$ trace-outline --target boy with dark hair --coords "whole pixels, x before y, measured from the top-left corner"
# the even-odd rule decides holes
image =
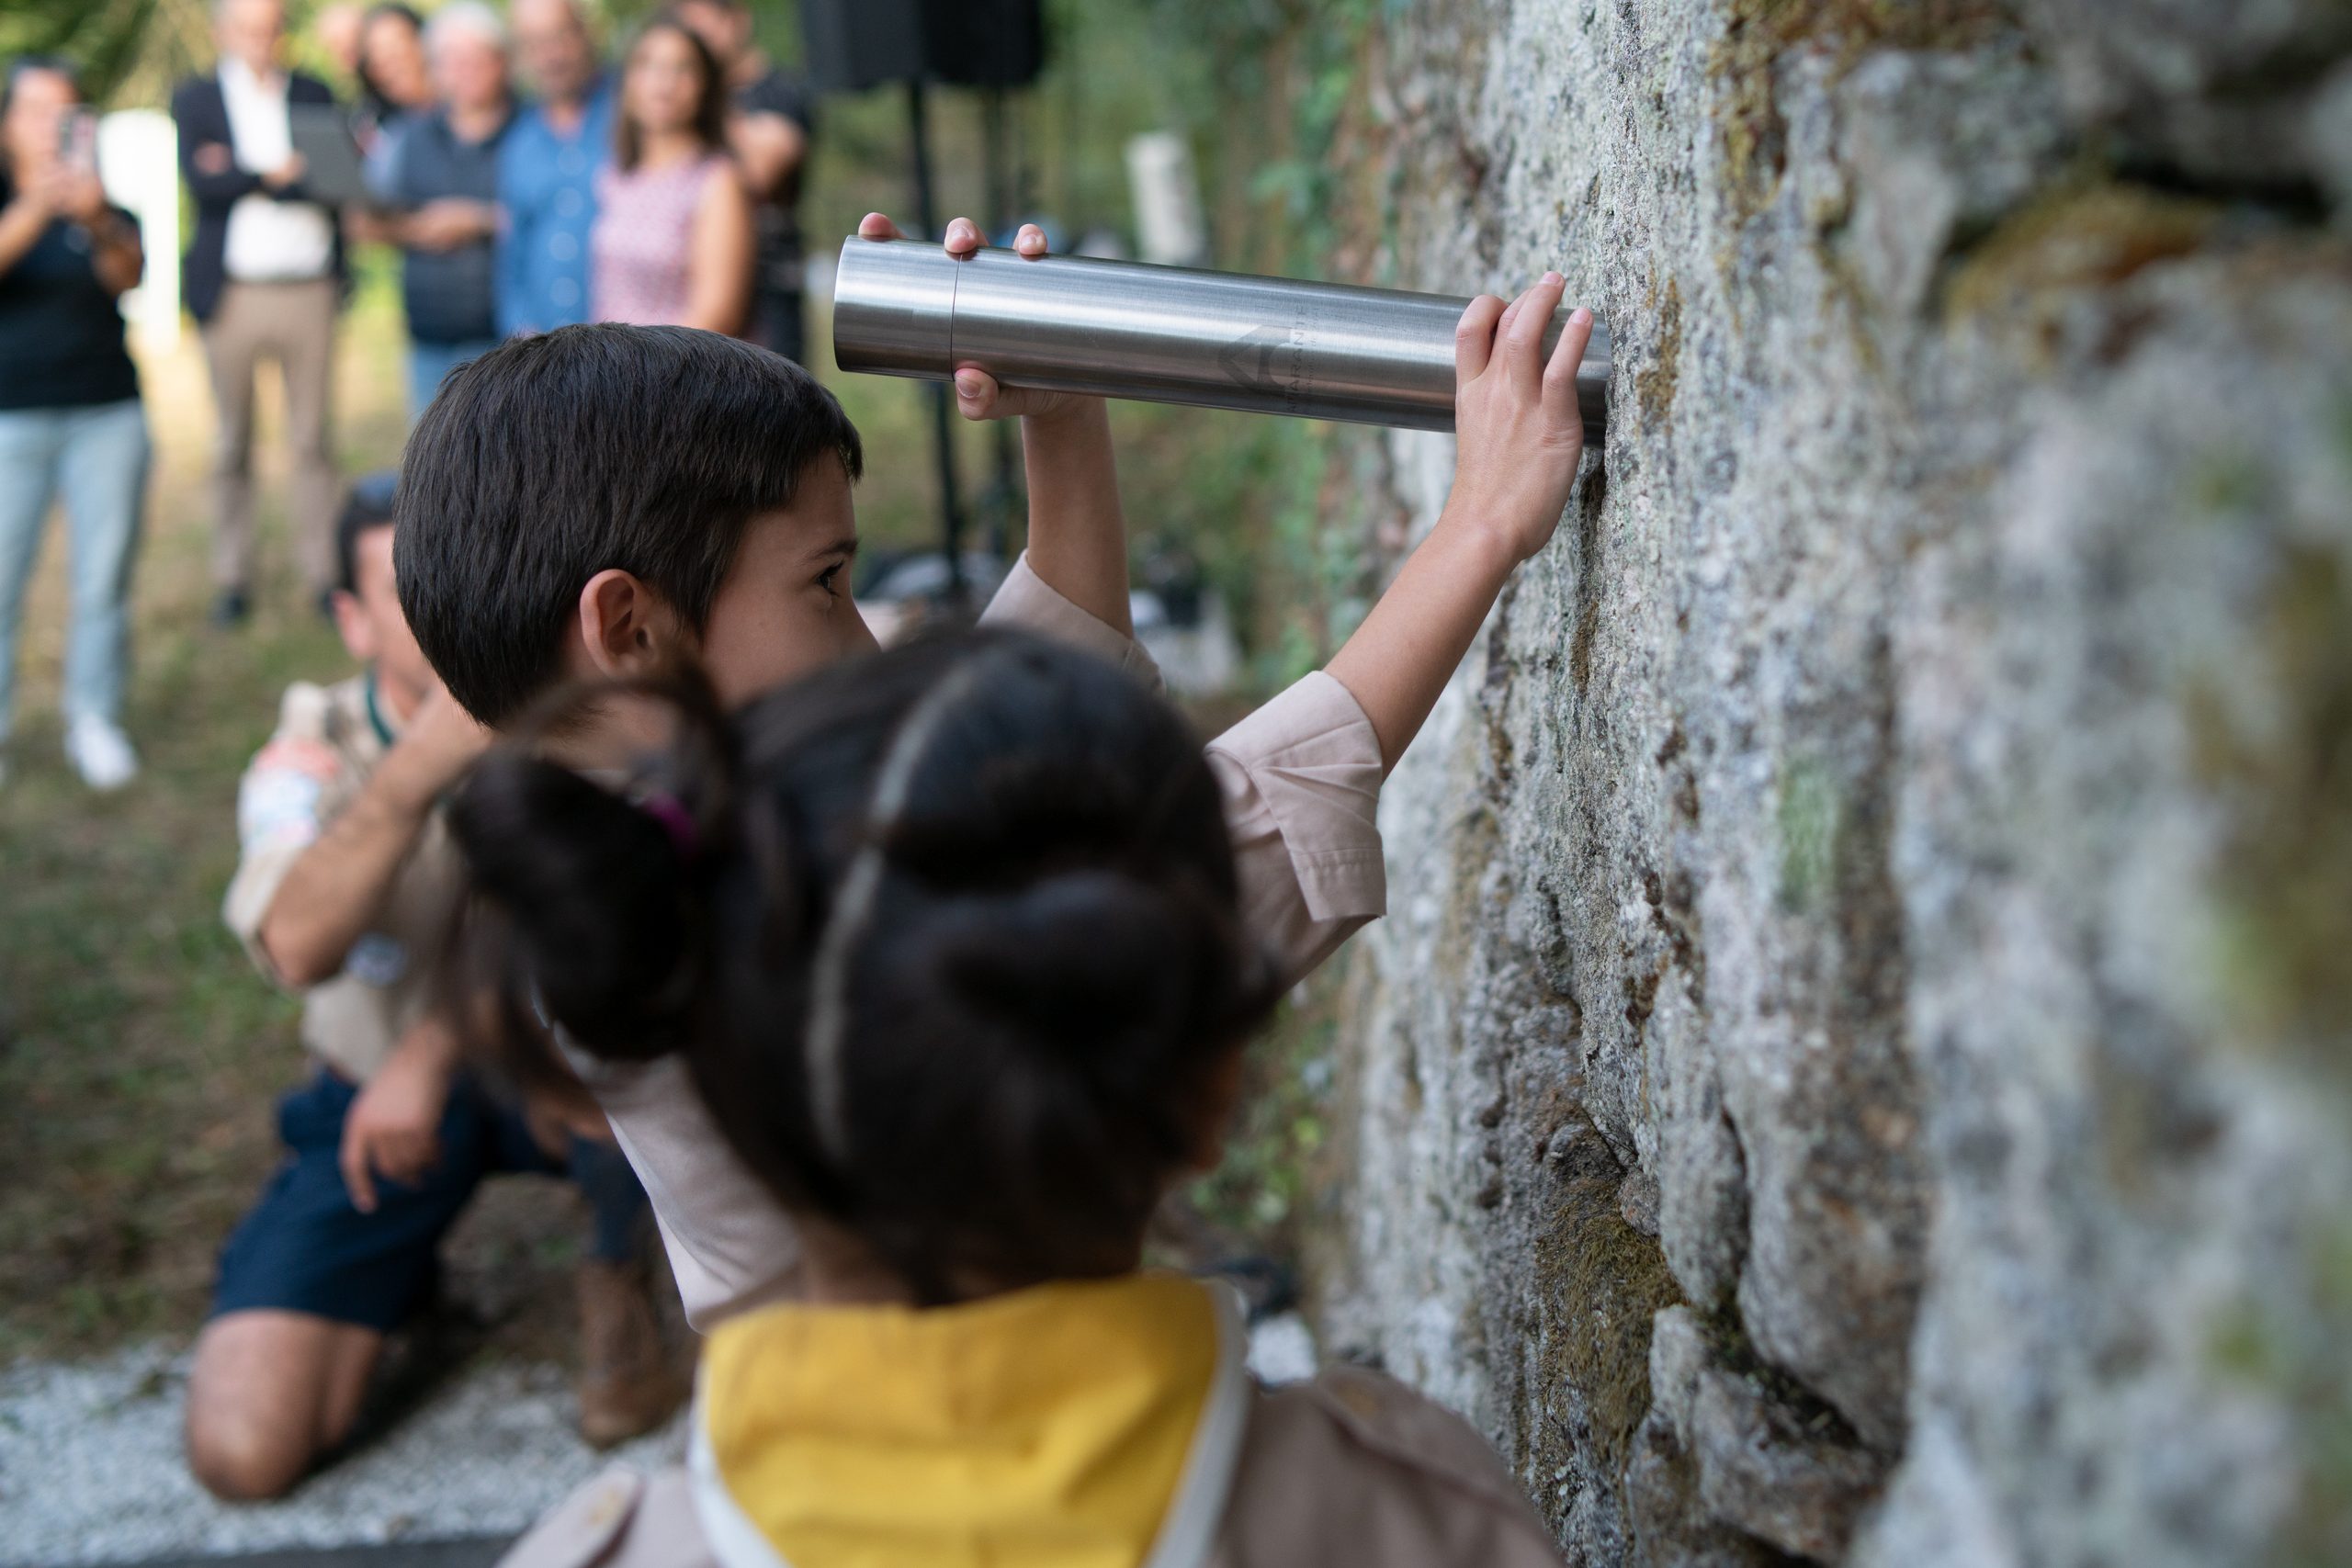
[[[830,393],[789,362],[735,338],[683,328],[592,326],[520,339],[496,349],[485,372],[457,375],[418,424],[400,495],[401,598],[435,671],[474,717],[496,728],[577,670],[571,628],[587,608],[625,619],[614,635],[658,635],[639,621],[660,612],[659,635],[727,634],[734,617],[713,626],[721,584],[757,575],[739,554],[764,536],[754,516],[842,502],[864,468],[861,439]],[[763,615],[759,632],[786,639],[773,649],[778,669],[802,670],[841,654],[861,628],[847,602],[854,524],[844,515],[836,525],[788,530],[812,569],[797,586],[825,594],[818,615]]]
[[[592,326],[505,344],[456,375],[411,437],[399,503],[400,591],[422,646],[458,702],[496,728],[560,681],[645,676],[683,657],[698,662],[729,705],[876,644],[847,593],[857,543],[851,491],[865,454],[832,398],[786,360],[704,333]],[[1448,510],[1328,671],[1311,674],[1208,747],[1233,843],[1243,920],[1289,980],[1303,975],[1384,907],[1385,886],[1374,808],[1382,778],[1425,719],[1511,570],[1547,542],[1566,504],[1583,445],[1573,379],[1591,323],[1578,311],[1547,367],[1540,344],[1563,287],[1553,273],[1510,305],[1483,297],[1464,313],[1457,341],[1461,449]],[[1105,409],[1098,399],[1005,389],[972,367],[956,378],[967,418],[1022,416],[1031,511],[1027,548],[981,619],[1070,642],[1148,678],[1156,672],[1131,633],[1125,532]],[[644,1182],[695,1326],[797,1292],[798,1245],[788,1219],[727,1148],[676,1058],[633,1066],[571,1057]],[[556,761],[598,773],[625,767],[647,739],[626,711],[607,710],[548,743]],[[951,254],[978,248],[977,227],[959,218],[946,231]],[[860,225],[864,238],[898,237],[878,213]],[[1033,225],[1015,248],[1034,259],[1046,247]]]
[[[213,1315],[199,1339],[187,1397],[187,1442],[190,1469],[215,1494],[248,1499],[282,1494],[350,1432],[387,1336],[432,1295],[440,1242],[482,1180],[503,1170],[570,1175],[591,1201],[595,1234],[579,1279],[583,1340],[580,1423],[590,1439],[606,1444],[650,1428],[673,1410],[682,1391],[648,1292],[644,1193],[602,1124],[587,1129],[494,1099],[458,1066],[455,1033],[430,994],[430,975],[456,916],[461,873],[439,800],[491,740],[433,675],[402,616],[394,581],[390,473],[357,483],[335,526],[334,616],[360,673],[329,688],[298,682],[286,693],[277,729],[244,774],[238,801],[242,857],[223,913],[266,976],[304,994],[302,1039],[317,1064],[313,1079],[281,1100],[277,1117],[287,1157],[221,1252]]]

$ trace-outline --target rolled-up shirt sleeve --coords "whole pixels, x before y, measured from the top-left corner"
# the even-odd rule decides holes
[[[1024,551],[979,619],[982,626],[1025,630],[1076,648],[1119,666],[1156,691],[1162,687],[1161,675],[1152,657],[1133,637],[1104,623],[1045,582],[1032,569]]]
[[[1209,745],[1206,757],[1219,784],[1236,854],[1245,925],[1274,953],[1287,983],[1305,977],[1356,930],[1385,910],[1385,864],[1375,813],[1383,773],[1378,739],[1360,705],[1341,682],[1320,671],[1306,676]],[[1084,610],[1040,579],[1023,553],[981,617],[982,624],[1028,630],[1093,654],[1123,668],[1156,690],[1163,685],[1157,665],[1139,642]]]
[[[1385,912],[1385,864],[1376,808],[1384,772],[1378,739],[1357,701],[1340,682],[1319,671],[1308,675],[1210,743],[1206,758],[1217,780],[1235,851],[1244,923],[1274,954],[1287,983],[1303,978],[1359,928]]]

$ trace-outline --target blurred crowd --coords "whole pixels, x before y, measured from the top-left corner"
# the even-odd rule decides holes
[[[477,0],[451,0],[426,17],[401,2],[330,5],[315,17],[316,42],[344,79],[333,84],[290,67],[285,0],[215,0],[215,69],[180,83],[170,106],[195,222],[182,273],[183,297],[200,331],[217,412],[211,619],[228,628],[250,616],[256,575],[253,452],[256,377],[269,362],[282,374],[296,565],[322,614],[333,617],[335,518],[345,491],[335,461],[332,369],[350,243],[382,243],[400,250],[411,415],[422,412],[448,373],[508,336],[591,321],[685,325],[743,336],[797,360],[802,355],[802,248],[795,208],[816,118],[808,86],[757,48],[745,0],[686,0],[652,17],[611,53],[577,0],[514,0],[503,15]],[[67,515],[71,617],[62,702],[68,758],[92,788],[114,789],[135,776],[139,761],[120,721],[130,642],[126,611],[151,448],[118,302],[146,266],[138,222],[109,200],[98,176],[96,128],[72,61],[30,56],[10,62],[0,97],[0,783],[4,780],[21,609],[47,515],[60,499]]]

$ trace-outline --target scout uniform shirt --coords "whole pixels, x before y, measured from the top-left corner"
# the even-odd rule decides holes
[[[262,921],[294,863],[353,802],[400,734],[379,700],[371,671],[327,688],[299,682],[284,696],[277,729],[252,761],[240,784],[238,811],[241,861],[224,904],[224,918],[266,976],[284,984],[257,937]],[[354,943],[339,974],[304,992],[302,1043],[327,1066],[352,1083],[366,1083],[425,1010],[431,973],[463,887],[463,863],[438,808],[430,813],[367,931]]]
[[[1247,1329],[1228,1287],[1148,1271],[1103,1280],[1063,1280],[945,1308],[789,1303],[738,1314],[713,1331],[700,1377],[686,1467],[645,1477],[619,1469],[576,1494],[512,1550],[502,1568],[1561,1568],[1559,1552],[1493,1448],[1457,1417],[1385,1376],[1345,1366],[1279,1391],[1260,1388],[1246,1371]]]

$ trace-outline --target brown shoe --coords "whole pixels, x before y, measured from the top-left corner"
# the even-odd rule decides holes
[[[669,1349],[650,1296],[645,1269],[591,1258],[581,1265],[576,1274],[581,1331],[581,1367],[578,1382],[580,1433],[600,1450],[644,1434],[662,1425],[684,1399],[686,1382]]]

